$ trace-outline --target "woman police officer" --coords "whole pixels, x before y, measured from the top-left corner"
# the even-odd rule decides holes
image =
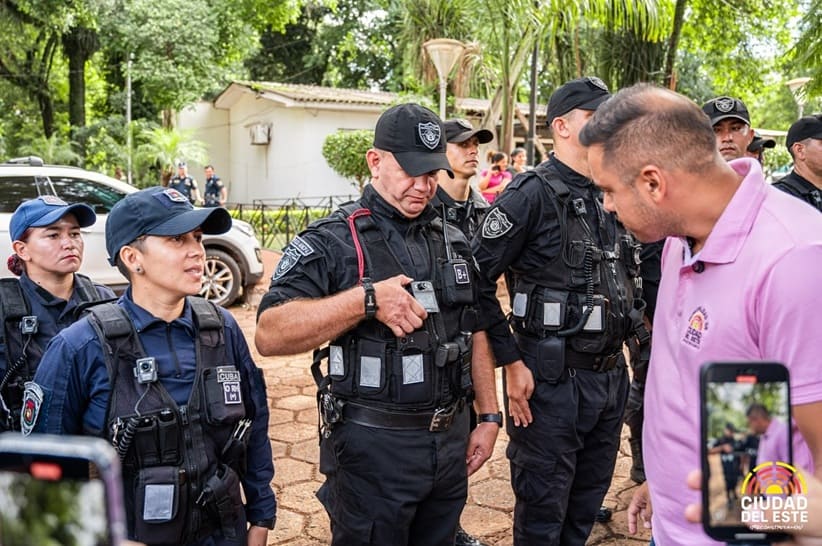
[[[10,219],[9,231],[14,253],[8,259],[9,270],[20,278],[0,278],[0,430],[20,430],[20,414],[25,382],[32,379],[46,345],[58,332],[75,321],[77,308],[88,302],[115,297],[114,293],[107,287],[93,283],[89,278],[77,273],[82,263],[84,246],[81,228],[92,226],[97,219],[93,209],[84,204],[69,205],[55,196],[43,196],[21,203]]]
[[[44,355],[34,381],[27,386],[25,403],[30,407],[31,428],[36,432],[104,436],[112,442],[121,456],[129,538],[149,544],[246,545],[264,546],[275,520],[276,502],[270,484],[274,472],[268,433],[268,414],[263,373],[255,366],[242,333],[234,318],[226,311],[198,297],[204,266],[203,234],[223,233],[231,227],[229,212],[221,208],[195,209],[183,195],[171,188],[154,187],[130,194],[113,207],[106,223],[106,243],[110,262],[128,277],[131,285],[118,301],[91,308],[88,316],[57,336]],[[243,507],[240,485],[247,501]]]

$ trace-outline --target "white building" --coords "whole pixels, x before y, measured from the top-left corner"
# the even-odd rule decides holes
[[[229,202],[249,203],[266,199],[326,197],[330,195],[358,195],[358,189],[352,182],[337,175],[328,165],[322,155],[322,146],[327,136],[341,129],[373,129],[381,113],[399,97],[395,93],[340,89],[303,85],[237,81],[232,83],[212,102],[201,101],[179,113],[178,127],[183,130],[192,130],[196,139],[207,143],[210,162],[229,188]],[[190,163],[189,170],[202,186],[204,181],[203,166]]]

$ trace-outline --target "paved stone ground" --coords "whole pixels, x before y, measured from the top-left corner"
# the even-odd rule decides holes
[[[317,418],[314,383],[309,370],[311,360],[309,353],[290,357],[265,358],[256,353],[253,342],[257,303],[264,292],[278,255],[265,251],[266,275],[250,296],[248,304],[230,309],[244,330],[257,364],[263,369],[266,377],[270,412],[270,438],[272,442],[276,473],[274,483],[279,505],[277,527],[269,536],[269,545],[308,546],[328,544],[330,540],[329,521],[315,494],[324,479],[318,470]],[[507,434],[501,432],[492,457],[470,480],[468,499],[462,518],[463,527],[492,546],[512,546],[511,518],[514,502],[509,483],[509,469],[505,453]],[[632,545],[647,544],[650,536],[645,532],[634,536],[628,535],[626,510],[635,486],[628,476],[631,462],[625,427],[612,483],[604,503],[615,511],[613,520],[606,524],[595,524],[587,545]],[[501,400],[501,381],[498,376],[498,388]]]

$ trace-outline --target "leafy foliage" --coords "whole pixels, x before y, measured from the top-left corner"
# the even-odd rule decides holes
[[[365,159],[366,152],[373,146],[374,132],[370,130],[363,130],[347,131],[341,130],[329,135],[324,142],[322,150],[323,156],[331,168],[342,177],[353,179],[352,184],[356,185],[361,193],[370,176],[370,171]]]

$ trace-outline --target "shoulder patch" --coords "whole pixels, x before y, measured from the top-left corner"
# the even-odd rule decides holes
[[[44,398],[43,389],[36,383],[30,381],[25,384],[25,390],[21,413],[21,429],[24,436],[30,435],[36,423]]]
[[[487,214],[482,227],[482,237],[488,239],[492,239],[500,237],[512,229],[513,225],[505,213],[498,208],[495,208]]]
[[[303,255],[293,247],[289,245],[285,250],[272,276],[272,281],[277,280],[280,278],[293,268],[298,262]]]
[[[313,253],[314,250],[307,241],[298,235],[297,234],[291,242],[289,246],[293,246],[302,256],[307,256]]]

